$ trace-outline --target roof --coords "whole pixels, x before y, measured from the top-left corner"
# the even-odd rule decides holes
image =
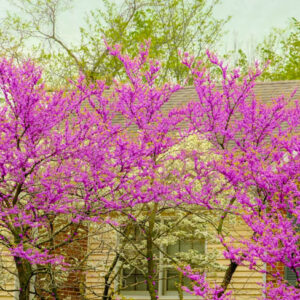
[[[262,82],[256,82],[254,89],[254,93],[259,101],[272,104],[272,100],[283,95],[286,97],[290,97],[291,94],[297,89],[297,90],[292,99],[300,99],[300,80],[295,80],[291,81],[284,81]],[[163,105],[162,110],[163,114],[167,114],[171,109],[182,106],[193,100],[197,100],[198,97],[194,86],[189,86],[181,89],[172,94],[169,101]],[[117,113],[113,120],[113,124],[121,124],[125,122],[124,117]],[[135,134],[137,130],[136,124],[129,127],[129,132]],[[110,95],[109,90],[104,92],[104,94]],[[91,110],[91,107],[87,108]],[[182,126],[185,127],[185,125]]]
[[[298,88],[296,93],[292,99],[300,99],[300,80],[294,80],[292,81],[287,81],[265,82],[257,82],[254,88],[254,92],[258,100],[264,103],[271,103],[273,99],[283,95],[288,98],[294,90]],[[194,86],[189,86],[191,87],[186,87],[174,93],[171,97],[169,102],[165,104],[164,109],[165,111],[169,111],[173,108],[183,105],[191,100],[197,100],[197,95]]]

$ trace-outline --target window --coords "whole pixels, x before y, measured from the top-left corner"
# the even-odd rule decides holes
[[[122,286],[125,291],[143,291],[147,290],[147,286],[143,272],[138,269],[139,268],[132,268],[132,270],[124,269],[122,273]]]
[[[204,254],[205,247],[204,238],[203,240],[191,241],[187,241],[179,240],[173,245],[167,246],[167,254],[171,257],[175,258],[188,253],[190,250],[195,251],[200,254]],[[178,284],[182,285],[189,286],[191,282],[188,278],[182,277],[180,273],[173,267],[165,267],[164,286],[164,294],[172,293],[173,291],[177,292],[178,288]],[[187,261],[192,267],[196,268],[197,266],[192,263]]]
[[[123,266],[121,274],[121,287],[122,293],[127,294],[137,294],[135,295],[144,294],[147,290],[147,286],[146,279],[147,269],[145,256],[146,250],[146,241],[145,236],[142,230],[139,226],[134,225],[129,227],[128,237],[129,243],[123,248],[124,254]],[[159,271],[158,273],[159,255],[158,250],[154,251],[156,275],[154,279],[157,282]]]
[[[285,278],[290,285],[296,286],[297,284],[297,279],[296,272],[290,268],[289,268],[285,266]],[[300,275],[300,268],[297,268],[297,271]]]
[[[285,267],[284,272],[285,280],[291,285],[296,286],[297,284],[297,276],[296,272],[292,269],[286,266]],[[300,224],[297,224],[296,222],[296,218],[294,217],[289,213],[288,212],[287,217],[292,219],[295,232],[297,232],[299,235],[300,229]],[[300,276],[300,268],[297,268],[298,276]]]
[[[188,258],[190,255],[187,253],[191,252],[191,256],[204,254],[205,250],[205,239],[199,240],[179,240],[175,243],[166,247],[164,251],[166,255],[162,253],[157,253],[158,258],[156,262],[157,271],[156,273],[157,277],[154,279],[156,283],[159,296],[170,295],[177,295],[178,291],[178,286],[189,286],[192,282],[187,278],[181,275],[170,259],[170,257],[176,260],[180,258],[180,260],[185,262],[195,268],[198,268]],[[139,267],[125,268],[121,271],[122,294],[131,296],[144,294],[147,293],[147,286],[145,278],[146,274],[146,265],[139,264],[141,265]]]

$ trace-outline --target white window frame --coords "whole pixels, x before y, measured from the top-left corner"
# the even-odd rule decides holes
[[[167,279],[163,277],[165,276],[166,267],[163,263],[164,255],[162,251],[160,251],[159,254],[159,261],[158,266],[159,270],[158,275],[158,295],[159,299],[171,300],[175,299],[179,299],[179,296],[177,291],[166,291],[166,283]],[[123,296],[139,300],[146,300],[150,299],[147,289],[146,289],[142,291],[126,290],[120,290],[119,294],[120,293]],[[116,291],[121,283],[122,279],[122,271],[121,274],[116,278],[114,286],[115,286],[115,291]],[[183,291],[183,293],[184,299],[188,300],[189,299],[193,300],[197,298],[197,296],[195,296]],[[204,249],[204,254],[207,253],[207,242],[205,238],[203,247]],[[164,249],[165,252],[168,249]],[[120,265],[117,267],[120,268]]]

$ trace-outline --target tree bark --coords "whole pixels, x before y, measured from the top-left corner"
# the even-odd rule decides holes
[[[147,266],[148,270],[147,283],[147,287],[151,300],[157,300],[156,295],[155,286],[154,281],[155,283],[155,269],[153,247],[153,233],[155,221],[155,217],[157,212],[158,205],[159,204],[155,203],[153,205],[153,209],[150,213],[149,220],[149,227],[147,233]]]
[[[116,266],[117,263],[120,257],[119,253],[117,253],[108,271],[104,277],[105,281],[105,286],[104,288],[102,300],[111,300],[111,295],[110,297],[109,292],[112,282],[113,281],[109,281],[111,275]]]
[[[29,300],[30,298],[30,292],[29,294],[30,288],[30,281],[32,274],[32,267],[30,263],[26,260],[19,257],[14,257],[14,259],[16,266],[18,274],[19,286],[19,300]]]
[[[235,262],[231,260],[229,265],[226,271],[223,281],[221,285],[222,289],[218,294],[219,299],[222,296],[227,289],[230,282],[234,273],[236,270],[238,266],[239,265]]]

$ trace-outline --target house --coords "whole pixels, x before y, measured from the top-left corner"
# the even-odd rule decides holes
[[[100,228],[90,226],[89,233],[95,231],[93,235],[89,234],[88,240],[82,239],[82,243],[68,250],[69,256],[76,256],[81,255],[86,252],[90,252],[90,254],[85,262],[87,268],[81,272],[79,277],[74,277],[74,273],[69,275],[64,284],[63,299],[69,300],[86,299],[99,299],[104,289],[104,278],[108,270],[103,268],[109,264],[104,262],[113,262],[115,245],[119,242],[117,236],[108,228],[101,228],[101,236],[97,231]],[[244,266],[237,269],[230,284],[229,288],[234,291],[235,298],[239,300],[254,299],[262,295],[261,287],[259,284],[271,279]],[[300,87],[300,81],[284,81],[282,82],[275,82],[257,83],[255,90],[257,98],[266,104],[273,98],[283,94],[288,95],[297,87]],[[158,280],[158,293],[161,299],[177,299],[176,287],[168,275],[176,276],[173,271],[163,269],[158,272],[160,276]],[[185,243],[181,241],[172,245],[174,247],[167,248],[167,254],[172,255],[176,252],[185,251],[191,249],[206,253],[216,249],[222,251],[222,246],[217,243],[208,243],[204,241],[197,245],[190,240]],[[163,107],[166,111],[183,104],[187,100],[196,98],[196,94],[193,87],[188,87],[175,93],[169,102]],[[149,299],[145,288],[145,284],[139,284],[132,288],[128,287],[125,291],[120,293],[125,297],[143,300]],[[127,276],[126,280],[130,282],[139,280],[141,274],[137,272],[124,274],[123,271],[122,276],[117,276],[113,281],[115,288],[123,284],[121,277]],[[207,279],[210,281],[220,283],[224,274],[224,270],[218,270],[207,273]],[[249,235],[249,230],[245,224],[238,223],[238,226],[232,229],[233,234],[240,235]],[[4,268],[1,275],[0,282],[8,277],[7,289],[14,290],[16,285],[13,276],[10,279]],[[13,271],[13,265],[11,259],[7,256],[7,252],[2,252],[1,255],[2,262],[8,269]],[[16,296],[13,291],[9,292],[0,291],[0,299],[14,299]],[[277,265],[278,271],[282,274],[286,273],[286,277],[289,278],[289,270],[281,265]],[[228,265],[228,261],[220,256],[217,262],[222,266]],[[78,278],[85,278],[85,284],[80,283]],[[295,98],[300,98],[300,91],[296,91]],[[185,299],[192,299],[192,296],[184,295]],[[261,268],[269,269],[269,266],[262,265]]]

